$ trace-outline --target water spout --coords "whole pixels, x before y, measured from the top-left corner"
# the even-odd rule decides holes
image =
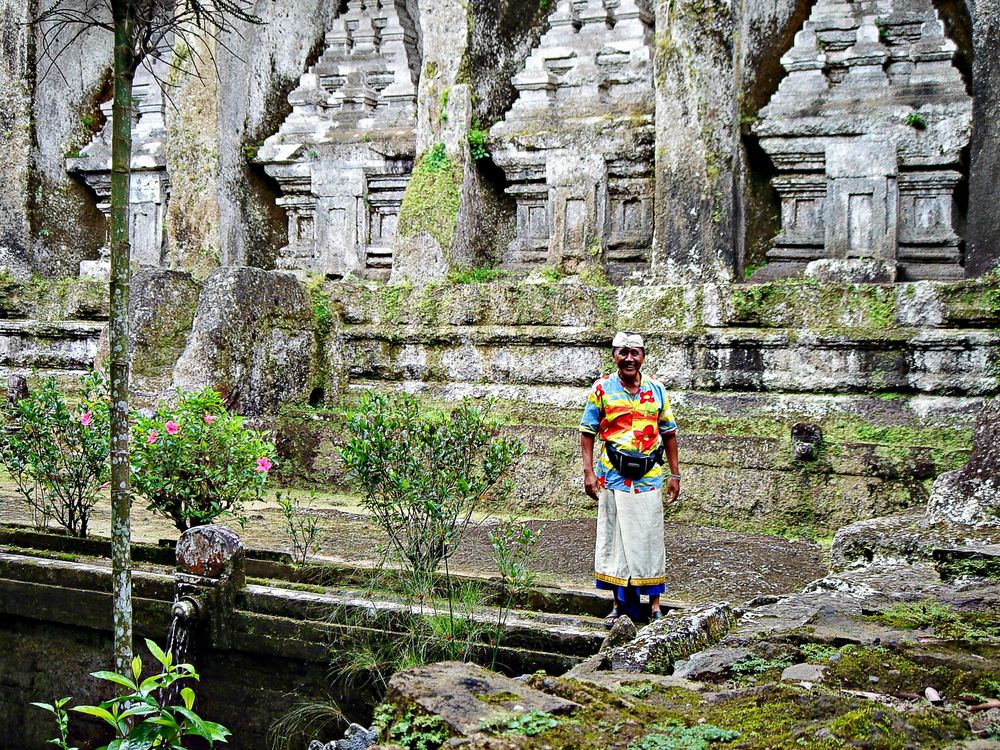
[[[192,631],[201,618],[202,608],[197,599],[190,596],[183,596],[173,603],[171,621],[168,632],[167,641],[167,649],[173,656],[174,664],[183,663],[186,659],[190,644]]]

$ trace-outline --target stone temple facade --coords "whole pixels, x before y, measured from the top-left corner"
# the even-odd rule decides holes
[[[165,224],[170,185],[166,161],[165,97],[161,84],[169,70],[164,62],[150,58],[150,64],[140,66],[136,73],[133,88],[135,119],[132,126],[132,145],[130,191],[130,220],[129,229],[132,262],[148,266],[162,266],[166,260],[167,238]],[[66,159],[67,171],[78,174],[98,198],[97,206],[108,220],[110,213],[111,175],[111,127],[112,103],[111,99],[101,104],[101,112],[106,120],[104,127],[78,155]],[[108,244],[106,239],[98,260],[81,262],[81,276],[107,277],[110,269]]]
[[[293,109],[277,133],[266,140],[255,158],[279,184],[283,195],[278,201],[288,214],[288,243],[278,251],[277,268],[320,273],[336,279],[350,273],[386,278],[392,267],[392,243],[402,197],[415,160],[416,90],[421,62],[414,23],[401,0],[350,0],[325,37],[325,50],[317,63],[301,76],[299,85],[287,98]]]
[[[653,18],[648,7],[636,0],[559,0],[549,19],[549,28],[513,80],[519,96],[505,118],[491,129],[495,162],[502,168],[509,185],[505,190],[516,201],[516,235],[504,258],[504,264],[518,269],[547,264],[572,271],[597,262],[614,278],[649,267],[653,228],[654,93],[652,59]]]
[[[766,275],[774,277],[802,271],[822,278],[825,270],[843,274],[845,265],[856,264],[873,281],[961,278],[964,274],[955,198],[972,122],[972,99],[953,60],[956,48],[930,0],[884,0],[880,1],[818,0],[791,48],[780,60],[787,73],[754,129],[778,173],[772,182],[781,199],[781,230],[768,254]]]

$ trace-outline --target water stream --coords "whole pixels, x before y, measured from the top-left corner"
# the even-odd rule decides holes
[[[183,597],[174,602],[172,609],[172,616],[167,635],[167,653],[172,654],[172,664],[177,665],[188,662],[188,653],[191,645],[193,629],[197,622],[200,613],[198,603],[190,597]],[[162,691],[161,700],[162,705],[179,705],[179,695],[183,680],[177,680]]]

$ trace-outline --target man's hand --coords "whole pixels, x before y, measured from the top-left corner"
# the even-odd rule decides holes
[[[593,467],[593,457],[595,445],[595,436],[585,432],[580,433],[581,454],[583,467],[584,485],[585,493],[596,501],[599,497],[600,485]]]
[[[680,489],[680,480],[671,476],[667,485],[665,500],[666,504],[670,505],[676,501],[679,495]]]

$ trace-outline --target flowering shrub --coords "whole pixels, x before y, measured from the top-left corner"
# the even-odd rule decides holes
[[[179,530],[210,523],[222,514],[240,514],[244,503],[258,499],[272,465],[273,446],[262,433],[244,426],[242,417],[228,412],[219,394],[209,387],[200,391],[181,393],[175,402],[163,404],[150,416],[140,415],[135,418],[130,451],[133,489],[149,501],[149,509],[170,518]]]
[[[75,406],[68,405],[53,378],[47,378],[23,400],[3,404],[0,434],[0,460],[31,509],[37,526],[44,527],[52,519],[74,536],[85,537],[91,511],[110,472],[108,459],[110,445],[108,389],[106,376],[98,371],[81,376],[81,402]]]

